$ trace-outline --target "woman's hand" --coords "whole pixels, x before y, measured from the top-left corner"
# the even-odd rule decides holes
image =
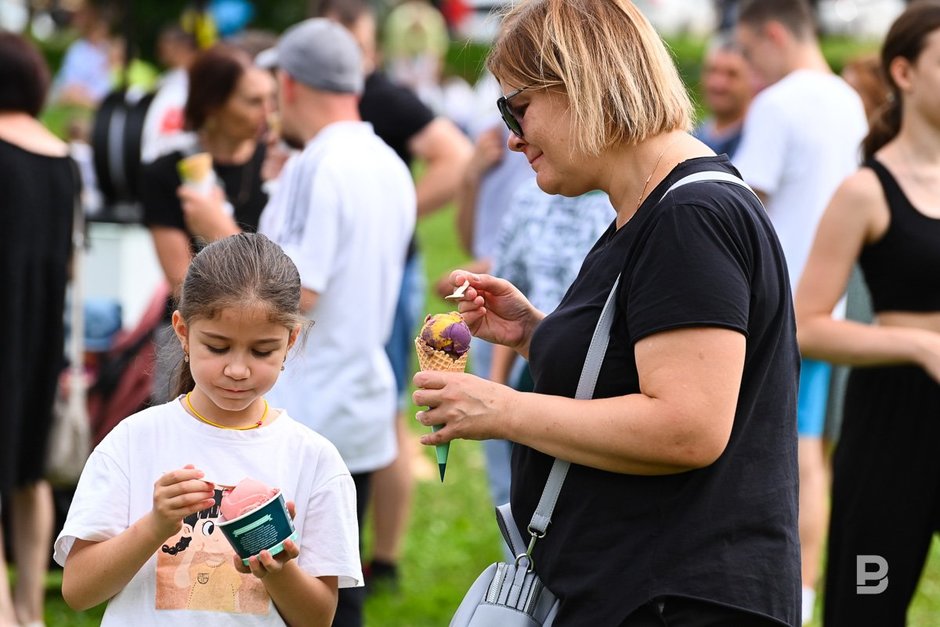
[[[215,488],[213,483],[203,480],[204,473],[190,464],[182,468],[165,473],[154,483],[153,506],[151,517],[157,538],[167,539],[180,531],[183,518],[215,505],[214,492]]]
[[[935,381],[940,382],[940,333],[936,333],[932,331],[918,329],[913,331],[917,335],[914,339],[914,361],[920,365]]]
[[[477,440],[492,439],[509,439],[508,427],[509,409],[512,405],[512,396],[518,393],[508,387],[469,374],[422,371],[415,374],[414,383],[418,388],[413,394],[414,404],[430,408],[417,413],[416,419],[425,426],[443,425],[439,431],[422,436],[420,442],[425,445],[438,445],[457,439]]]
[[[513,348],[524,356],[528,356],[528,348],[532,333],[544,317],[542,313],[533,307],[523,294],[508,281],[485,274],[472,274],[459,269],[451,273],[451,283],[456,287],[462,285],[466,279],[469,283],[462,300],[458,301],[458,309],[474,336],[492,342]]]
[[[506,151],[506,143],[503,138],[501,126],[495,126],[482,132],[477,138],[472,156],[468,164],[465,174],[465,181],[469,184],[478,185],[483,175],[501,161]]]
[[[291,151],[286,145],[281,142],[279,136],[270,132],[266,141],[267,147],[265,158],[262,164],[260,173],[262,181],[269,181],[276,180],[280,175],[286,163],[291,155]]]
[[[240,232],[239,228],[232,217],[225,212],[225,195],[221,188],[215,185],[208,194],[182,184],[177,190],[177,195],[180,200],[187,229],[193,234],[201,237],[210,242]]]

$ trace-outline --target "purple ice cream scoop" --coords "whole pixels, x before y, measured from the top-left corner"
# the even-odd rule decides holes
[[[469,350],[472,336],[468,327],[458,312],[450,312],[441,314],[429,315],[426,319],[420,335],[421,339],[432,348],[445,352],[457,359]]]

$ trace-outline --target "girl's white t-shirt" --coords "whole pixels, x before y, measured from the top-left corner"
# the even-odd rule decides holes
[[[281,411],[273,421],[259,429],[243,431],[224,430],[199,422],[186,412],[178,399],[150,408],[123,420],[95,449],[84,468],[63,529],[54,545],[54,559],[63,566],[76,539],[102,541],[115,537],[151,510],[154,484],[164,473],[191,464],[205,473],[205,478],[218,485],[234,485],[248,476],[278,489],[297,506],[294,522],[300,541],[299,567],[312,576],[338,576],[340,587],[362,586],[354,482],[333,444]],[[101,625],[285,625],[260,580],[238,572],[233,565],[234,552],[218,528],[219,514],[217,506],[185,519],[181,532],[167,540],[120,593],[110,600]],[[222,496],[217,487],[216,503]]]

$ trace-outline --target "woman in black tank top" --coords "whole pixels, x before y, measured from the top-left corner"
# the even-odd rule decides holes
[[[796,298],[798,336],[804,356],[853,366],[846,392],[843,424],[833,461],[833,490],[824,605],[824,625],[904,625],[908,608],[923,567],[933,533],[940,528],[940,457],[935,454],[940,435],[940,154],[940,2],[933,0],[912,5],[894,22],[884,42],[881,59],[890,83],[891,100],[876,118],[864,145],[865,165],[840,186],[823,216]],[[846,289],[854,263],[860,264],[872,299],[875,323],[832,320],[830,313]]]

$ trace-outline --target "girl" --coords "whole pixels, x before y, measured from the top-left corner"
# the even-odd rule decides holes
[[[824,214],[796,297],[799,340],[804,355],[854,367],[848,380],[842,428],[833,462],[832,512],[829,533],[824,620],[826,625],[903,625],[937,524],[940,501],[940,460],[935,453],[940,427],[940,247],[940,1],[914,2],[893,24],[882,47],[881,62],[893,94],[863,145],[865,165],[842,183]],[[854,263],[859,263],[871,295],[875,318],[872,324],[830,319],[830,313],[844,292]],[[857,558],[866,554],[887,561],[891,580],[879,594],[859,594]],[[883,575],[874,574],[866,583],[877,591]]]
[[[300,313],[300,282],[297,269],[281,249],[262,235],[240,234],[212,243],[194,258],[182,287],[178,310],[173,313],[173,326],[183,350],[176,400],[144,410],[120,423],[93,452],[82,475],[65,526],[55,544],[55,559],[64,566],[63,597],[77,611],[109,601],[102,625],[198,625],[223,612],[231,625],[331,625],[339,587],[361,586],[353,481],[333,445],[280,410],[269,407],[263,396],[273,387],[305,320]],[[264,550],[244,568],[216,527],[222,485],[233,485],[247,476],[283,490],[301,539],[299,545],[287,541],[284,551],[274,556]]]
[[[505,94],[496,102],[510,131],[509,149],[525,154],[543,191],[572,197],[597,188],[607,192],[617,217],[593,247],[557,309],[546,317],[506,280],[459,271],[450,276],[455,285],[470,279],[459,308],[476,336],[506,345],[529,357],[536,393],[521,393],[467,374],[424,372],[415,375],[415,404],[431,408],[418,414],[422,424],[444,426],[421,440],[428,445],[460,438],[513,440],[511,504],[516,524],[524,538],[555,456],[572,462],[547,533],[534,547],[533,561],[546,586],[563,600],[555,626],[598,625],[628,627],[667,624],[674,627],[796,625],[799,619],[799,563],[795,410],[799,358],[785,260],[772,226],[754,194],[736,181],[734,167],[688,134],[692,105],[668,51],[643,14],[627,0],[529,0],[516,4],[507,15],[487,63]],[[610,341],[592,400],[574,400],[583,361],[603,306],[619,275]],[[691,183],[666,194],[667,188],[692,174],[717,172],[731,181]]]

